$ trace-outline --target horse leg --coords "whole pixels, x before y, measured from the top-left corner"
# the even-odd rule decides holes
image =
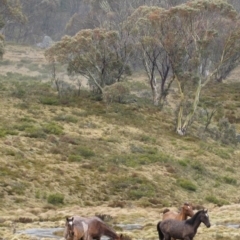
[[[161,222],[162,221],[158,222],[157,227],[158,234],[159,236],[159,240],[163,240],[164,238],[164,236],[160,228],[160,224]]]
[[[166,234],[164,234],[164,240],[171,240],[171,236]]]
[[[80,240],[82,238],[80,238],[76,235],[74,235],[73,240]]]
[[[87,233],[84,233],[82,237],[81,236],[81,240],[92,240],[91,236]]]

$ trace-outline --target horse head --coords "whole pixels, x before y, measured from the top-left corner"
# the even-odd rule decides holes
[[[182,205],[182,210],[185,215],[191,217],[194,215],[193,208],[192,204],[190,202],[190,204],[186,202],[187,203],[184,203],[183,207]]]
[[[207,228],[209,228],[211,226],[208,213],[208,209],[203,209],[201,212],[201,218],[200,216],[201,222],[203,222]]]
[[[74,217],[68,217],[70,218],[66,217],[66,222],[65,226],[67,227],[67,234],[69,237],[73,237],[74,235],[74,225],[73,220],[74,222]]]

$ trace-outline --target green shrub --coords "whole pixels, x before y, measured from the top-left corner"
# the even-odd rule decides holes
[[[123,103],[124,99],[129,95],[130,91],[128,87],[125,83],[119,82],[116,83],[105,87],[103,93],[103,100],[108,104],[112,103],[113,102]]]
[[[63,127],[56,124],[56,123],[51,122],[49,123],[44,125],[43,127],[43,131],[48,134],[52,134],[59,135],[63,134]]]
[[[25,129],[26,135],[27,136],[31,138],[44,138],[46,137],[46,133],[44,132],[42,128],[34,126],[29,126],[31,127],[28,127]]]
[[[78,122],[78,118],[75,117],[70,115],[59,115],[55,117],[54,120],[59,121],[69,122],[73,123],[77,123]]]
[[[215,154],[223,159],[231,159],[231,157],[229,153],[221,149],[218,149],[214,151]]]
[[[204,173],[205,171],[204,165],[203,167],[202,164],[198,162],[193,162],[192,164],[191,162],[191,167],[200,173]]]
[[[59,99],[55,96],[46,96],[42,97],[39,99],[42,104],[49,105],[59,105]]]
[[[229,118],[223,118],[221,119],[220,119],[218,124],[219,130],[221,134],[221,141],[222,143],[227,145],[230,144],[236,144],[237,142],[236,135],[236,131],[235,126],[230,123],[228,119]]]
[[[142,134],[138,136],[137,135],[136,140],[138,140],[142,142],[149,143],[154,143],[152,144],[156,143],[156,139],[148,135]]]
[[[210,195],[206,197],[205,200],[211,203],[213,203],[219,206],[230,204],[226,201],[224,200],[221,200],[215,197],[215,196]]]
[[[34,127],[31,123],[27,122],[23,122],[23,123],[15,125],[14,128],[18,130],[19,131],[24,131],[29,128],[33,128]]]
[[[116,165],[124,165],[128,167],[134,167],[134,168],[142,165],[146,165],[156,163],[166,163],[173,160],[172,157],[166,154],[161,152],[157,152],[157,149],[153,148],[141,148],[143,147],[136,148],[132,146],[131,147],[131,154],[124,154],[113,156],[115,155],[110,156],[110,157],[109,161],[115,164]]]
[[[64,195],[63,195],[59,193],[54,193],[56,194],[50,194],[47,199],[47,202],[54,205],[63,204],[64,202]]]
[[[17,135],[18,134],[17,131],[13,130],[15,129],[7,128],[0,128],[0,138],[3,137],[5,137],[7,135]]]
[[[68,157],[69,161],[74,162],[81,162],[82,161],[82,157],[78,155],[71,155]]]
[[[196,191],[197,187],[189,180],[185,179],[179,179],[177,182],[180,187],[181,185],[181,187],[190,191]]]
[[[27,116],[25,117],[20,118],[20,121],[23,122],[31,123],[32,122],[37,122],[35,120]]]
[[[189,161],[185,159],[181,159],[183,160],[179,160],[178,162],[181,166],[186,167],[188,166]]]
[[[89,157],[95,156],[94,150],[93,152],[91,149],[90,149],[84,146],[80,146],[82,147],[79,147],[74,151],[76,156],[78,154],[86,158],[91,158]]]
[[[20,99],[25,97],[27,93],[27,91],[25,89],[21,88],[17,88],[12,92],[12,96],[17,97],[15,98],[20,98]]]
[[[237,185],[237,180],[231,177],[226,176],[224,177],[223,178],[224,182],[231,185]]]
[[[130,189],[129,189],[128,193],[128,197],[132,200],[137,200],[143,197],[147,197],[147,198],[156,196],[155,195],[155,190],[154,186],[151,185],[151,183],[142,183],[138,185],[140,186],[134,186]]]
[[[35,193],[35,198],[40,199],[41,196],[40,191],[41,190],[37,190]]]

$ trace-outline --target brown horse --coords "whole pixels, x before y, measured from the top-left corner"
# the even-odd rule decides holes
[[[172,237],[176,239],[188,240],[192,240],[196,234],[197,230],[201,223],[204,223],[208,228],[211,226],[207,210],[199,210],[192,218],[182,221],[181,221],[173,219],[167,219],[157,224],[157,228],[159,235],[159,239],[162,240],[170,240],[171,238]]]
[[[75,216],[71,218],[66,218],[66,221],[64,235],[65,239],[70,240],[94,240],[92,239],[100,240],[101,236],[105,236],[109,237],[114,240],[122,240],[123,236],[117,234],[99,218],[98,217],[84,218],[79,216]]]
[[[173,219],[178,220],[180,221],[188,219],[186,218],[188,217],[192,217],[194,215],[193,208],[192,204],[190,203],[191,204],[187,203],[184,203],[179,213],[172,211],[171,211],[168,209],[163,212],[163,220],[169,219]],[[158,223],[158,224],[159,225],[161,222]],[[160,234],[159,237],[160,239]],[[159,231],[158,232],[159,234]]]
[[[186,220],[188,216],[191,217],[194,215],[193,208],[192,204],[186,203],[184,203],[179,213],[172,211],[168,211],[164,212],[163,216],[163,220],[170,219],[182,220]]]
[[[78,240],[82,239],[83,240],[87,240],[88,238],[88,224],[85,222],[83,218],[76,218],[80,221],[73,221],[75,220],[74,217],[69,217],[71,218],[66,218],[66,220],[64,234],[65,239],[70,240]]]

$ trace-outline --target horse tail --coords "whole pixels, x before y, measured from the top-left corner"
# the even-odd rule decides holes
[[[161,221],[160,220],[157,224],[157,229],[159,237],[159,240],[163,240],[164,238],[164,236],[160,228]]]

